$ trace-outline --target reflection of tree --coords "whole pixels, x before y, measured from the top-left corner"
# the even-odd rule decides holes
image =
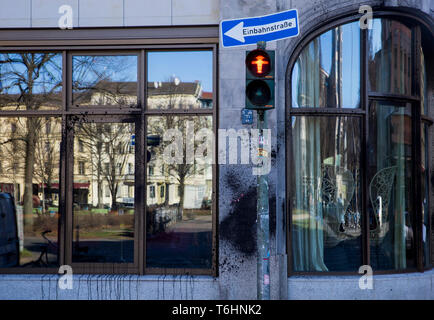
[[[54,141],[60,141],[59,137],[54,137],[56,139],[53,139],[53,134],[51,133],[51,129],[47,129],[51,127],[51,119],[41,119],[41,127],[46,129],[44,134],[44,130],[40,130],[40,134],[37,140],[36,146],[35,163],[36,164],[34,173],[41,183],[43,192],[43,199],[44,203],[47,199],[50,203],[52,200],[52,184],[55,179],[58,178],[55,174],[58,165],[55,158],[56,154]],[[43,213],[45,210],[45,204],[43,207]]]
[[[117,195],[122,181],[122,174],[125,170],[129,155],[129,147],[132,133],[134,135],[134,126],[131,124],[120,124],[84,123],[79,126],[77,130],[76,135],[90,153],[92,172],[93,177],[96,179],[98,196],[98,207],[102,208],[103,181],[105,180],[108,184],[112,200],[112,208],[114,211],[117,207]],[[108,164],[107,168],[103,167],[103,164]]]
[[[7,121],[3,120],[2,123],[3,126],[2,139],[0,143],[0,147],[2,151],[1,159],[8,159],[4,162],[3,171],[3,175],[8,175],[10,180],[12,181],[14,185],[16,184],[20,173],[24,171],[23,163],[19,160],[25,158],[25,145],[26,141],[24,135],[26,130],[25,125],[25,118],[18,119],[14,118]]]
[[[123,77],[121,75],[130,68],[135,68],[135,62],[133,66],[128,57],[116,56],[75,56],[74,61],[73,92],[74,92],[74,104],[107,105],[132,106],[137,103],[136,94],[137,96],[137,81],[128,81],[129,74]],[[115,80],[114,76],[122,78]]]
[[[112,198],[112,210],[117,209],[117,203],[116,199],[119,187],[122,180],[122,173],[124,172],[128,157],[128,149],[130,142],[132,132],[128,129],[128,125],[116,125],[113,131],[111,125],[105,125],[103,130],[108,140],[106,143],[109,165],[109,171],[105,173],[105,178],[108,183]],[[117,175],[116,169],[120,170]]]
[[[160,135],[158,136],[163,137],[165,131],[169,129],[177,129],[181,133],[182,133],[183,145],[182,163],[176,163],[168,164],[164,163],[163,155],[165,147],[167,147],[167,143],[163,143],[156,147],[153,147],[153,151],[157,154],[157,158],[160,159],[165,168],[163,173],[166,193],[165,198],[165,205],[167,205],[169,197],[168,192],[168,186],[175,180],[179,188],[179,205],[178,218],[182,218],[184,206],[185,194],[185,187],[188,180],[195,172],[194,155],[188,154],[190,152],[195,152],[198,146],[203,141],[195,141],[194,136],[200,129],[205,128],[212,129],[212,123],[210,117],[202,116],[173,116],[168,116],[151,119],[148,124],[148,129],[150,133]],[[193,146],[193,150],[187,150],[187,145],[189,144]]]
[[[95,179],[97,183],[97,207],[102,209],[103,205],[102,197],[103,193],[103,169],[102,167],[104,159],[103,148],[104,144],[103,129],[103,124],[99,123],[92,123],[90,124],[82,124],[76,132],[76,136],[79,142],[83,144],[90,153],[90,159],[92,168],[91,173]]]
[[[0,90],[0,108],[10,107],[16,105],[17,109],[34,110],[38,110],[53,104],[58,106],[61,102],[59,92],[62,84],[61,67],[61,61],[58,53],[23,53],[19,54],[11,53],[5,53],[0,55],[0,59],[2,88]],[[32,202],[33,188],[34,167],[36,162],[36,156],[35,152],[40,133],[41,125],[41,118],[27,117],[24,133],[19,137],[24,143],[25,158],[24,179],[24,187],[23,204],[24,208],[25,222],[32,223],[32,216],[33,206]]]

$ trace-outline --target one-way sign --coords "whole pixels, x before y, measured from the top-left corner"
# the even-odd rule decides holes
[[[243,46],[244,45],[255,44],[259,41],[267,41],[267,42],[296,36],[299,34],[298,15],[297,9],[290,10],[264,16],[248,18],[227,20],[223,20],[220,25],[222,43],[223,47]]]

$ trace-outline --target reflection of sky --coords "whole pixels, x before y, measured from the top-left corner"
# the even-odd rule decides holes
[[[381,37],[382,33],[382,20],[380,19],[373,19],[373,23],[372,28],[371,30],[368,30],[368,38],[370,42],[370,56],[374,57],[376,53],[382,49],[382,41]]]
[[[174,51],[170,52],[148,52],[148,81],[159,81],[163,82],[171,79],[174,75],[183,82],[193,82],[197,80],[201,82],[204,91],[212,91],[213,83],[212,79],[213,75],[213,56],[212,51]],[[137,62],[138,60],[136,55],[126,56],[109,56],[73,56],[73,63],[74,68],[73,77],[73,82],[78,80],[83,84],[94,84],[101,80],[106,80],[119,82],[124,81],[137,81]],[[59,54],[52,60],[53,64],[47,64],[47,72],[41,73],[34,88],[34,93],[40,93],[45,91],[49,91],[52,87],[52,83],[57,83],[62,81],[62,55]],[[0,72],[6,73],[12,69],[19,74],[27,74],[24,64],[15,63],[7,65],[1,65]],[[3,87],[7,87],[11,82],[18,78],[7,79],[3,76],[0,80]],[[18,87],[8,89],[8,93],[12,94],[19,93]],[[55,79],[49,79],[49,74],[54,75]],[[11,54],[14,58],[18,54]],[[53,65],[59,68],[56,70]]]
[[[23,89],[28,90],[27,86],[28,82],[27,75],[27,68],[23,63],[15,62],[16,63],[0,64],[0,89],[4,89],[6,94],[17,94],[21,93],[19,88],[16,84],[19,83]],[[34,94],[43,93],[48,93],[58,84],[62,81],[62,54],[56,54],[41,70],[38,77],[34,78],[34,82],[32,90]],[[8,58],[20,61],[23,61],[20,54],[10,53],[12,54],[0,54],[0,61],[3,61]],[[35,53],[35,62],[38,63],[42,58],[42,54]],[[62,88],[61,85],[52,92],[60,92]],[[29,59],[31,54],[26,54]],[[14,86],[9,88],[12,84],[15,84]]]
[[[341,26],[342,32],[342,95],[343,107],[353,107],[357,106],[359,102],[360,86],[360,34],[359,21]],[[331,30],[319,36],[319,46],[321,53],[321,66],[328,75],[331,75],[332,59],[332,32]],[[293,97],[296,97],[298,91],[298,87],[297,83],[299,79],[299,74],[300,70],[298,64],[294,65],[292,77],[292,85]],[[313,58],[313,46],[306,45],[307,50],[311,50],[310,54]],[[293,99],[293,106],[297,107],[297,99]]]
[[[138,60],[136,55],[132,56],[125,56],[77,56],[73,57],[73,82],[78,80],[82,83],[90,83],[94,84],[100,80],[104,80],[116,82],[137,82],[137,62]]]
[[[342,83],[343,107],[352,107],[358,105],[360,92],[360,30],[359,21],[358,21],[342,27],[343,33],[343,49],[342,56],[343,60],[342,75]]]
[[[164,82],[170,80],[174,75],[182,81],[180,82],[193,82],[197,80],[201,82],[204,91],[212,91],[212,78],[213,66],[212,51],[179,51],[175,52],[148,52],[148,81],[153,82]]]

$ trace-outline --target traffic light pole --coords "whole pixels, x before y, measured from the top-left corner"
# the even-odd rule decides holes
[[[269,260],[270,256],[269,245],[269,197],[268,174],[262,174],[257,176],[257,296],[258,300],[270,300],[270,273]],[[264,129],[268,129],[268,122],[266,110],[257,110],[257,128],[259,132],[258,137],[259,137],[258,146],[259,148],[258,155],[263,167],[266,162],[266,157],[269,157],[264,148]],[[258,42],[258,49],[266,49],[266,42]]]
[[[257,175],[257,296],[258,300],[270,300],[270,276],[269,259],[270,255],[269,250],[269,199],[268,174]],[[257,128],[259,132],[258,151],[259,159],[261,159],[263,165],[269,155],[265,153],[264,144],[264,132],[263,130],[268,128],[267,113],[263,110],[258,110]]]
[[[264,130],[268,130],[267,111],[274,108],[274,94],[275,88],[274,83],[275,73],[274,58],[275,56],[274,51],[266,51],[266,42],[257,42],[257,49],[246,53],[246,109],[257,110],[258,148],[257,153],[259,166],[257,176],[257,235],[256,239],[257,249],[257,300],[270,300],[270,271],[269,260],[270,256],[269,243],[269,197],[268,172],[260,169],[268,169],[270,155],[269,155],[264,147],[265,143],[270,143],[270,141],[265,142],[265,137]]]

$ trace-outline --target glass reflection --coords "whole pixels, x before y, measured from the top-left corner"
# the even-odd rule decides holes
[[[398,21],[385,19],[373,19],[373,28],[368,30],[368,45],[369,49],[368,60],[369,80],[370,90],[378,92],[400,94],[411,94],[411,50],[412,34],[411,29]]]
[[[135,152],[132,143],[132,138],[135,133],[135,127],[133,123],[85,123],[75,126],[74,153],[73,213],[73,262],[134,262],[134,189],[135,175],[130,172],[128,167],[134,164]]]
[[[373,102],[370,108],[370,129],[368,145],[369,158],[368,165],[369,196],[370,240],[371,265],[374,270],[405,269],[414,266],[415,253],[414,230],[414,220],[411,186],[412,180],[412,157],[411,152],[412,146],[411,105],[399,106],[388,103]]]
[[[62,104],[62,55],[59,53],[0,53],[0,110],[51,110],[60,109]]]
[[[148,59],[147,109],[198,109],[202,108],[209,109],[213,107],[213,56],[212,51],[169,51],[167,52],[148,52]]]
[[[421,47],[420,49],[421,65],[420,86],[421,107],[421,114],[423,115],[428,114],[428,90],[427,71],[424,53],[424,52]]]
[[[58,265],[58,248],[59,162],[61,134],[61,121],[57,118],[21,118],[0,118],[0,267],[50,267]],[[6,194],[10,194],[14,197],[10,200]],[[13,210],[14,204],[16,209],[16,216]]]
[[[325,33],[314,39],[306,46],[300,54],[294,66],[292,73],[292,108],[302,107],[319,108],[323,107],[338,108],[359,108],[360,98],[360,30],[358,21],[347,25],[340,26]]]
[[[211,162],[200,163],[197,156],[203,141],[199,136],[199,130],[207,130],[212,134],[212,116],[190,116],[186,117],[168,116],[166,117],[148,117],[148,141],[152,137],[160,137],[160,142],[148,147],[151,154],[151,159],[148,163],[147,190],[147,242],[146,263],[147,267],[172,268],[211,268],[212,254],[212,207],[213,175]],[[170,132],[177,134],[164,141],[164,134]],[[203,154],[206,155],[213,150],[212,147]],[[177,156],[173,162],[168,158]],[[192,154],[196,154],[196,159],[191,158]]]
[[[422,186],[421,190],[423,199],[422,202],[422,232],[423,254],[423,263],[426,268],[431,264],[431,245],[430,240],[431,230],[430,226],[429,197],[429,173],[428,166],[429,162],[428,151],[428,127],[426,124],[422,124],[421,129],[421,144],[422,150],[421,163],[422,179],[421,177]]]
[[[137,56],[115,56],[106,55],[102,56],[73,56],[72,60],[73,66],[73,105],[77,106],[82,105],[113,105],[121,107],[137,107]]]
[[[361,210],[360,165],[359,161],[361,144],[360,129],[360,122],[359,118],[343,117],[300,117],[292,117],[292,143],[293,149],[292,170],[293,174],[291,183],[293,187],[292,196],[292,229],[293,271],[357,271],[361,263]]]

